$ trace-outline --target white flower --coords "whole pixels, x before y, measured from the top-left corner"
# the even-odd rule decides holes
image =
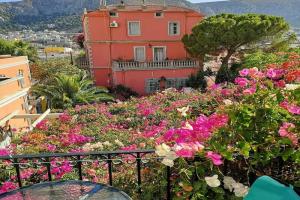
[[[164,158],[162,161],[163,164],[167,166],[172,167],[174,166],[174,161],[170,159]]]
[[[177,108],[177,110],[180,114],[181,112],[181,116],[186,117],[187,116],[187,112],[188,112],[190,108],[188,105],[187,107]]]
[[[221,183],[219,179],[218,180],[218,175],[214,175],[211,177],[205,177],[205,180],[208,186],[213,187],[219,187]]]
[[[156,151],[155,151],[157,155],[163,157],[167,155],[171,150],[171,148],[167,145],[164,143],[163,144],[156,146]]]
[[[243,185],[244,184],[238,183],[237,183],[233,184],[233,185],[235,196],[239,197],[243,197],[247,195],[248,193],[249,188],[248,187]]]
[[[184,127],[183,128],[183,129],[192,130],[193,130],[193,128],[190,123],[186,122]]]
[[[300,87],[300,84],[286,84],[285,87],[286,90],[295,90]]]
[[[234,188],[233,189],[233,184],[237,183],[236,182],[232,177],[224,176],[223,182],[224,184],[224,188],[230,190],[228,191],[232,192]]]
[[[106,141],[102,144],[105,146],[109,146],[108,147],[113,145],[108,141]]]
[[[234,103],[230,100],[228,99],[224,99],[226,100],[223,100],[223,103],[226,105],[232,105]]]
[[[174,164],[174,160],[178,157],[174,151],[171,151],[171,147],[170,147],[164,143],[163,144],[156,146],[156,151],[155,151],[158,156],[163,157],[164,157],[162,161],[162,163],[166,165],[167,166],[172,167]]]
[[[124,147],[124,144],[120,141],[117,139],[116,138],[115,142],[118,146],[123,147]]]

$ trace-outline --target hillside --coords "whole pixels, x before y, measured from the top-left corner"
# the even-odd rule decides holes
[[[39,30],[47,28],[49,24],[54,24],[56,30],[80,31],[81,27],[80,17],[82,14],[84,8],[91,10],[97,9],[99,6],[99,0],[25,0],[21,2],[7,3],[0,4],[0,31],[5,32],[12,30],[24,29],[29,27],[34,30]],[[185,0],[167,0],[167,4],[170,4],[184,6],[195,8],[203,12],[208,15],[218,14],[223,12],[236,13],[246,13],[250,12],[257,13],[265,13],[273,15],[284,16],[293,26],[300,27],[300,14],[299,10],[300,6],[300,0],[233,0],[226,2],[205,3],[199,4],[193,4]],[[125,0],[125,4],[136,4],[141,2],[141,0]],[[163,0],[147,0],[147,4],[152,4],[163,3]],[[118,3],[121,1],[119,0],[108,0],[107,4]]]
[[[206,3],[196,4],[196,8],[208,15],[213,15],[221,13],[258,13],[274,15],[281,16],[285,17],[290,24],[295,27],[300,27],[300,0],[229,0],[231,1],[220,2]]]

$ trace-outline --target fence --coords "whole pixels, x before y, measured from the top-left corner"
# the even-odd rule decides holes
[[[8,165],[7,163],[15,170],[16,176],[16,180],[19,186],[20,187],[24,186],[21,174],[21,170],[25,168],[32,167],[28,161],[35,161],[32,163],[37,163],[36,161],[38,160],[38,164],[46,167],[48,181],[52,181],[53,179],[51,172],[51,168],[53,163],[53,159],[58,158],[62,158],[66,159],[71,162],[73,167],[77,169],[78,180],[83,180],[83,171],[82,167],[83,163],[97,160],[98,161],[102,161],[107,163],[108,180],[108,184],[113,187],[113,165],[115,160],[121,161],[122,156],[130,156],[131,160],[131,164],[135,164],[136,171],[135,177],[136,177],[138,192],[140,196],[142,193],[142,176],[141,172],[144,161],[150,158],[146,156],[151,154],[151,158],[158,160],[162,158],[155,156],[155,150],[137,150],[135,151],[122,151],[102,152],[80,153],[59,153],[47,154],[25,155],[18,155],[0,156],[0,161],[6,161],[6,165]],[[167,200],[171,199],[171,183],[170,179],[171,175],[171,171],[170,167],[166,167],[166,177],[167,185],[165,189],[166,191],[166,198]]]

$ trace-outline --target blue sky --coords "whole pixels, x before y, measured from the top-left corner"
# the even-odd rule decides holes
[[[197,3],[202,3],[200,2],[204,3],[209,2],[224,1],[228,1],[226,0],[189,0],[190,2]]]
[[[22,1],[20,0],[0,0],[0,3],[7,2]]]
[[[227,1],[225,0],[188,0],[191,2],[195,3],[208,2],[223,1]],[[9,2],[18,1],[22,1],[20,0],[0,0],[0,4],[2,2]]]

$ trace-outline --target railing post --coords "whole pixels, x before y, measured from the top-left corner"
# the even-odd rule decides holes
[[[109,185],[112,186],[113,185],[112,176],[112,165],[111,154],[108,154],[108,162],[107,160],[108,166],[109,180]]]
[[[80,157],[78,154],[77,159],[77,166],[78,170],[79,180],[83,180],[82,171],[82,162]]]
[[[138,191],[138,192],[140,196],[142,192],[141,189],[141,160],[140,153],[137,153],[136,161],[137,165],[137,175]]]
[[[171,179],[170,181],[171,173],[171,169],[168,165],[167,167],[167,200],[171,200]]]
[[[46,165],[48,177],[48,181],[52,181],[51,170],[50,158],[48,157],[46,157],[45,161],[46,159]]]
[[[22,187],[22,183],[20,173],[20,167],[18,161],[17,157],[16,159],[15,157],[13,161],[14,161],[14,166],[16,171],[17,179],[19,187]]]

